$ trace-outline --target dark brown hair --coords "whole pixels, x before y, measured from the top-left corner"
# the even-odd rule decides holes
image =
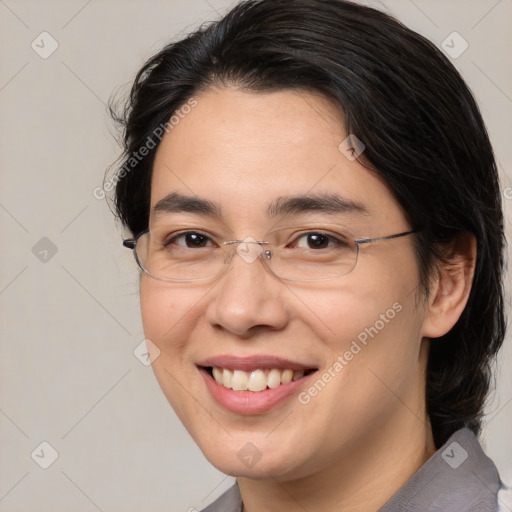
[[[478,434],[484,404],[489,388],[492,362],[503,341],[505,327],[502,281],[504,233],[498,175],[491,145],[478,108],[469,89],[452,64],[434,45],[387,14],[352,2],[339,0],[249,0],[239,4],[220,20],[204,26],[183,39],[169,44],[147,62],[138,73],[124,109],[117,118],[123,129],[124,154],[119,169],[126,169],[126,163],[180,107],[195,94],[214,85],[235,85],[246,90],[260,91],[286,89],[313,90],[336,100],[345,116],[347,133],[352,133],[365,143],[364,163],[383,178],[405,211],[412,226],[423,230],[416,237],[418,260],[424,290],[428,295],[428,279],[447,247],[465,233],[473,233],[477,242],[477,260],[471,293],[465,309],[452,331],[431,343],[427,377],[427,408],[438,447],[457,429],[466,426]],[[136,235],[148,228],[152,166],[157,145],[116,182],[115,205],[119,219]]]

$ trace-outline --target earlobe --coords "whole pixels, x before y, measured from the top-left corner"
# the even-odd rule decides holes
[[[444,262],[439,263],[436,277],[431,280],[430,295],[422,327],[422,336],[430,338],[438,338],[449,332],[459,319],[467,303],[471,289],[475,268],[477,250],[475,237],[469,233],[462,235],[452,244]]]

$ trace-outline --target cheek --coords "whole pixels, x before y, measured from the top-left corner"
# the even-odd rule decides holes
[[[393,324],[403,308],[403,297],[397,289],[385,284],[374,283],[366,289],[354,280],[330,289],[326,287],[322,290],[295,290],[295,294],[299,300],[296,306],[296,314],[302,323],[308,323],[310,328],[322,342],[329,346],[331,350],[341,353],[348,349],[351,341],[360,340],[363,344],[371,335],[388,329],[388,325]]]
[[[144,275],[141,281],[140,291],[141,313],[145,336],[150,339],[161,348],[160,346],[166,333],[176,321],[180,312],[179,302],[175,299],[173,299],[172,294],[166,293],[159,284],[151,282]]]
[[[412,393],[418,390],[422,374],[422,362],[420,356],[420,329],[416,317],[414,299],[407,301],[399,297],[394,302],[391,298],[381,302],[368,300],[365,312],[361,314],[360,303],[354,304],[355,299],[346,301],[346,309],[339,311],[336,337],[331,335],[332,342],[328,345],[329,363],[299,398],[307,419],[303,425],[304,439],[314,439],[317,431],[324,431],[325,446],[338,447],[352,445],[357,438],[373,429],[375,425],[383,425],[393,416],[409,412],[402,404],[409,404],[411,409],[415,409]],[[312,450],[318,450],[317,446],[311,446]]]
[[[392,403],[396,402],[396,396],[402,396],[407,393],[407,387],[420,376],[422,363],[420,359],[422,310],[417,307],[417,276],[415,265],[403,266],[401,274],[388,271],[374,274],[374,279],[363,279],[362,274],[356,275],[357,279],[345,281],[343,287],[322,293],[304,290],[301,295],[302,302],[307,306],[310,329],[317,334],[324,346],[326,370],[325,379],[318,377],[326,382],[325,391],[322,382],[305,397],[302,403],[311,401],[311,410],[318,408],[313,416],[322,417],[322,407],[328,408],[337,403],[336,413],[344,416],[349,412],[351,418],[373,417]]]
[[[190,291],[180,290],[173,286],[148,278],[143,277],[141,281],[140,292],[141,312],[145,338],[150,340],[159,349],[159,354],[152,364],[155,375],[165,395],[174,407],[178,407],[177,399],[181,394],[180,389],[180,382],[185,382],[191,370],[190,365],[186,363],[189,346],[188,341],[194,328],[197,326],[200,307],[198,300]]]
[[[201,307],[200,300],[202,298],[189,289],[185,290],[164,282],[157,281],[148,277],[142,276],[140,288],[141,313],[145,336],[150,339],[162,349],[175,351],[184,343],[184,339],[197,322]]]
[[[150,340],[158,348],[159,354],[152,363],[152,368],[156,378],[164,394],[180,419],[186,426],[187,418],[191,415],[187,411],[187,395],[183,391],[190,377],[191,368],[186,363],[188,346],[187,341],[193,328],[197,323],[197,308],[193,307],[197,300],[193,301],[190,292],[180,291],[174,286],[142,276],[140,287],[140,294],[141,312],[145,338]]]

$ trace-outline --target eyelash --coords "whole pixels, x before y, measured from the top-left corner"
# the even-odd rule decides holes
[[[178,239],[182,237],[184,237],[188,235],[193,234],[199,235],[206,238],[211,241],[213,239],[204,233],[199,232],[201,231],[186,231],[178,233],[170,235],[172,236],[167,237],[163,244],[165,248],[172,244]],[[181,246],[183,245],[175,244]],[[182,246],[186,247],[185,245]]]
[[[297,244],[298,240],[299,240],[310,235],[319,235],[327,238],[329,242],[333,242],[333,245],[345,245],[346,243],[343,237],[338,238],[335,236],[320,230],[313,230],[301,233],[295,237],[292,241],[287,244],[287,246],[291,244]],[[185,237],[190,234],[199,235],[206,238],[208,241],[213,242],[212,238],[206,234],[199,231],[185,231],[179,233],[173,234],[164,241],[163,246],[167,247],[172,244],[178,245],[180,247],[191,248],[186,246],[186,244],[175,244],[176,240],[182,237]]]

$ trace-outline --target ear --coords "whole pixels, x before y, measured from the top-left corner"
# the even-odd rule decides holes
[[[466,305],[470,292],[475,269],[477,246],[475,237],[469,233],[464,233],[445,250],[445,261],[439,263],[437,274],[430,280],[430,293],[422,328],[422,337],[437,338],[449,332],[461,315]]]

